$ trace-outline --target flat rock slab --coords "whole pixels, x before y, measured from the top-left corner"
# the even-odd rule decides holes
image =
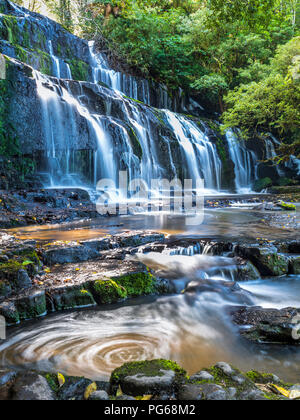
[[[245,329],[241,329],[241,334],[246,338],[257,343],[300,345],[300,309],[290,308],[286,308],[281,310],[273,309],[266,309],[255,307],[257,308],[241,308],[232,312],[233,320],[235,324],[246,327]]]

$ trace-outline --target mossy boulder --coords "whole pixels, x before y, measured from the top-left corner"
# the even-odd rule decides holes
[[[296,211],[296,207],[295,205],[291,203],[287,203],[283,201],[279,201],[278,204],[278,206],[282,208],[283,210],[288,211]]]
[[[115,395],[119,387],[121,387],[123,393],[131,396],[158,395],[165,393],[170,396],[176,394],[180,385],[184,383],[187,379],[185,370],[181,368],[178,364],[169,360],[157,359],[158,360],[135,362],[127,363],[113,372],[110,381],[111,393]]]
[[[260,192],[270,187],[272,187],[273,183],[272,179],[267,177],[265,178],[263,178],[256,181],[253,187],[253,190],[256,192]]]
[[[20,321],[19,313],[16,307],[14,302],[10,301],[8,301],[0,304],[0,316],[4,317],[8,326],[18,324]]]
[[[246,259],[250,260],[259,271],[262,276],[279,276],[283,275],[288,274],[289,268],[289,259],[286,255],[278,253],[277,248],[275,247],[260,247],[256,245],[251,246],[237,246],[235,249],[235,253],[239,256]]]
[[[114,281],[110,279],[105,280],[97,280],[94,284],[94,292],[96,299],[99,303],[106,304],[110,304],[118,302],[127,298],[127,293],[125,288],[119,285]]]
[[[134,297],[156,293],[157,288],[156,279],[149,271],[142,271],[140,272],[129,273],[125,275],[113,277],[110,279],[100,279],[93,283],[92,286],[94,296],[97,302],[104,304],[108,304],[115,303],[130,297]]]
[[[131,273],[120,277],[114,277],[112,278],[117,284],[125,289],[128,297],[134,297],[144,295],[148,295],[154,293],[155,289],[156,280],[154,276],[149,272],[139,272],[135,273]]]
[[[204,369],[198,374],[192,376],[189,382],[194,388],[184,388],[180,390],[179,397],[191,395],[192,392],[199,397],[196,399],[211,400],[258,400],[285,399],[267,389],[263,390],[256,384],[279,384],[283,385],[275,375],[269,375],[253,371],[249,372],[245,374],[235,367],[224,362],[220,362],[209,369]]]
[[[296,256],[294,257],[290,257],[290,269],[289,271],[291,274],[300,275],[300,256]]]
[[[237,280],[239,281],[243,281],[256,280],[260,278],[260,274],[256,267],[249,261],[245,264],[241,265],[238,266],[237,271]]]
[[[16,299],[15,304],[17,311],[18,311],[20,320],[25,320],[37,318],[46,314],[47,312],[45,290],[34,289],[24,293],[24,295]]]
[[[48,291],[47,296],[47,302],[48,310],[53,311],[61,311],[63,310],[81,308],[95,306],[96,303],[90,291],[86,289],[84,285],[82,286],[69,286],[54,288]]]

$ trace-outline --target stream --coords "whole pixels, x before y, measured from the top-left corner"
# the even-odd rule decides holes
[[[270,371],[291,382],[298,382],[300,375],[300,347],[255,345],[243,339],[229,317],[227,308],[242,305],[259,306],[270,308],[300,307],[300,276],[292,276],[239,283],[242,293],[230,293],[226,284],[234,280],[234,269],[230,275],[212,276],[203,282],[195,271],[193,278],[193,287],[186,294],[132,299],[126,303],[54,314],[39,320],[26,322],[22,326],[9,329],[7,341],[0,346],[0,360],[2,364],[22,368],[31,368],[99,379],[107,379],[113,369],[128,361],[158,358],[168,358],[175,360],[191,374],[222,360],[232,363],[244,371],[255,368],[264,371]],[[129,216],[109,218],[98,221],[85,221],[62,225],[18,228],[11,231],[20,238],[37,240],[43,243],[55,240],[79,240],[90,239],[130,229],[156,229],[169,234],[171,238],[197,237],[201,238],[216,237],[240,238],[243,232],[249,240],[261,235],[290,238],[292,233],[287,229],[279,228],[277,232],[261,222],[262,213],[247,209],[207,209],[204,225],[197,227],[186,228],[183,218],[174,216]],[[182,270],[186,270],[186,256],[177,263],[182,265]]]

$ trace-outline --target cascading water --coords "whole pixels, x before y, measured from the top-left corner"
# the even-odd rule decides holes
[[[103,54],[94,52],[95,45],[94,41],[89,42],[90,58],[91,56],[90,63],[92,68],[93,82],[95,83],[102,82],[112,89],[123,93],[130,98],[141,101],[147,105],[151,105],[151,101],[150,84],[148,80],[134,77],[120,72],[117,72],[109,68],[106,57]],[[168,109],[172,106],[172,102],[165,87],[161,85],[159,85],[156,90],[156,94],[158,99],[158,108],[164,108]]]
[[[251,185],[256,178],[256,169],[258,161],[256,156],[254,152],[247,149],[245,145],[244,141],[237,137],[233,131],[229,130],[226,134],[227,141],[228,143],[230,156],[234,164],[235,168],[235,177],[236,191],[242,194],[251,192]]]
[[[118,171],[127,171],[129,181],[140,177],[150,185],[152,179],[173,179],[177,177],[195,180],[204,179],[206,192],[214,193],[221,191],[223,182],[222,175],[222,164],[216,147],[207,135],[204,123],[200,126],[190,118],[170,110],[186,110],[202,108],[190,98],[189,103],[184,103],[184,96],[179,92],[177,101],[171,100],[165,87],[148,81],[112,70],[105,54],[95,52],[95,46],[93,42],[88,43],[62,30],[59,25],[47,18],[27,12],[11,3],[12,13],[17,16],[17,23],[20,29],[27,25],[32,33],[41,26],[44,37],[32,39],[31,51],[44,51],[48,54],[27,63],[35,68],[33,75],[35,79],[43,124],[41,128],[43,135],[40,142],[46,150],[47,165],[41,165],[41,171],[48,170],[51,180],[45,184],[54,187],[80,186],[95,189],[98,179],[110,178],[118,188]],[[255,174],[256,157],[242,145],[234,145],[233,136],[227,135],[231,157],[235,164],[237,192],[243,191],[250,186]],[[51,73],[53,77],[42,74],[37,69],[45,68],[45,62],[47,66],[47,73]],[[20,46],[25,41],[20,34]],[[66,40],[68,48],[62,43]],[[70,66],[72,58],[72,73]]]
[[[219,191],[221,186],[221,170],[222,164],[215,147],[205,135],[203,131],[192,122],[183,116],[174,113],[170,111],[164,111],[168,122],[173,131],[174,131],[186,160],[187,166],[187,176],[191,177],[194,180],[199,179],[204,179],[206,189],[217,190]]]

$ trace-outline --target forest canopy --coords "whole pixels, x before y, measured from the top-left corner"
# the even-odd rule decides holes
[[[271,132],[284,143],[281,150],[284,158],[291,152],[299,157],[300,96],[299,74],[300,60],[300,0],[143,0],[92,0],[28,0],[26,6],[38,10],[42,2],[57,20],[68,29],[83,37],[106,40],[107,46],[116,56],[144,76],[165,84],[170,90],[177,91],[179,87],[191,94],[212,111],[222,114],[225,127],[240,127],[247,136],[254,131],[257,135]],[[23,5],[27,1],[19,0]]]

